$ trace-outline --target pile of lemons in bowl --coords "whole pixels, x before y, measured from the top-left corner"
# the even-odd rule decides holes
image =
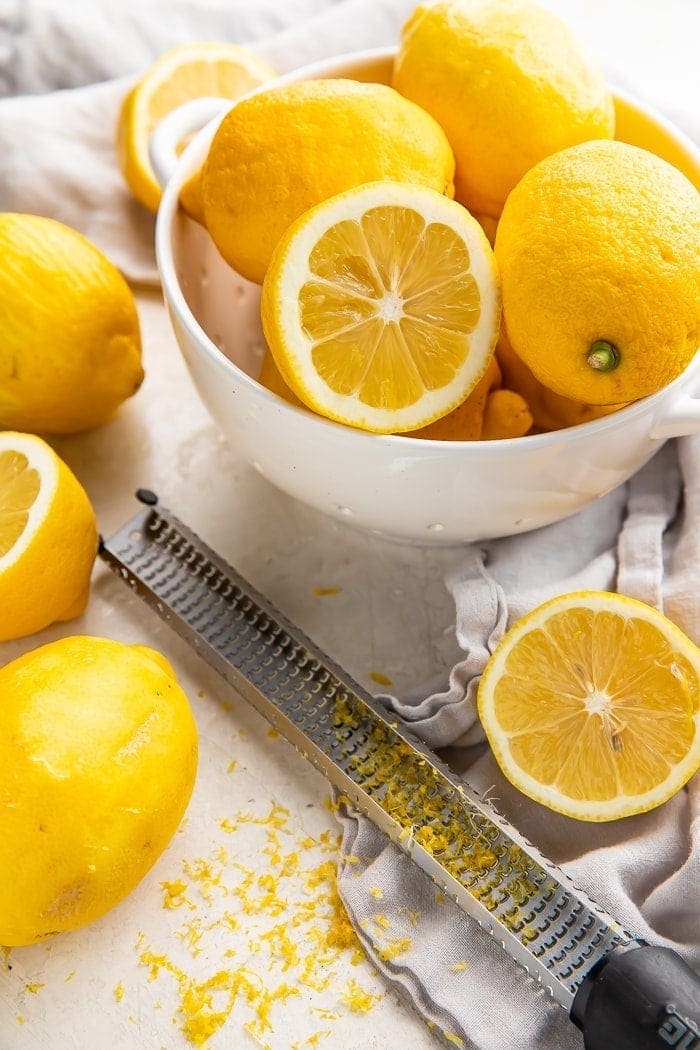
[[[683,174],[650,152],[616,141],[613,97],[595,61],[560,19],[527,0],[460,0],[419,6],[403,26],[391,86],[337,79],[266,85],[267,70],[232,56],[246,71],[249,93],[227,113],[214,135],[205,163],[180,194],[184,210],[205,225],[221,255],[240,275],[263,284],[262,322],[269,349],[261,379],[282,396],[328,418],[369,431],[453,439],[513,437],[588,421],[662,388],[686,369],[700,340],[697,190]],[[124,169],[137,192],[137,134],[132,130],[133,156]],[[154,91],[147,77],[141,91]]]
[[[222,119],[203,167],[182,190],[181,206],[210,233],[222,257],[243,276],[262,284],[261,312],[268,347],[260,381],[293,404],[362,430],[448,440],[501,439],[585,422],[660,389],[685,370],[700,341],[698,194],[686,176],[650,152],[617,142],[612,96],[596,64],[558,18],[526,0],[453,0],[418,7],[403,28],[391,86],[336,79],[274,85],[272,69],[231,44],[192,44],[164,56],[129,92],[122,107],[118,139],[122,170],[137,199],[154,211],[161,194],[147,155],[148,136],[163,115],[194,96],[245,97]],[[0,815],[0,945],[27,944],[96,919],[132,889],[165,848],[187,806],[197,770],[197,732],[187,700],[167,660],[148,648],[81,636],[47,644],[0,668],[0,761],[6,776]],[[83,614],[98,540],[95,513],[79,481],[41,436],[83,432],[106,422],[143,382],[138,314],[126,281],[103,254],[74,230],[40,216],[0,213],[0,643]],[[613,596],[574,595],[532,614],[506,638],[484,676],[479,703],[486,732],[507,777],[538,801],[583,820],[609,819],[656,806],[686,781],[697,765],[697,649],[661,616]],[[546,766],[562,738],[577,731],[579,798],[572,806],[566,778]],[[581,669],[579,648],[587,635],[591,653],[602,628],[619,641],[615,667]],[[618,752],[621,732],[631,736],[624,800],[605,748]],[[661,770],[646,761],[650,712],[662,707],[666,717],[651,735]],[[540,673],[556,665],[566,710]],[[649,679],[642,713],[626,682]],[[617,686],[608,696],[595,677],[605,671]],[[542,624],[561,638],[550,653]]]

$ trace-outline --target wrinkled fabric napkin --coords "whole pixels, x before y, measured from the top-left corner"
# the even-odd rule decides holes
[[[696,907],[700,861],[700,787],[698,779],[657,811],[611,824],[588,825],[551,813],[519,794],[503,779],[484,741],[474,702],[479,677],[490,654],[510,622],[554,594],[587,588],[616,589],[660,608],[700,643],[700,437],[669,443],[632,481],[568,520],[531,534],[465,548],[461,569],[446,581],[456,606],[456,635],[463,654],[446,681],[416,689],[412,695],[382,699],[433,748],[447,748],[449,760],[477,790],[494,799],[513,824],[634,933],[675,947],[691,964],[700,965],[700,916]],[[152,246],[153,220],[132,200],[119,175],[114,152],[114,129],[119,103],[135,74],[166,48],[191,39],[228,39],[249,44],[281,71],[333,53],[392,43],[413,0],[257,0],[150,0],[122,0],[117,12],[107,0],[66,5],[57,0],[6,0],[0,3],[0,104],[0,209],[48,214],[82,230],[112,257],[133,283],[157,284]],[[339,871],[339,889],[358,934],[379,970],[439,1029],[477,1050],[575,1050],[583,1042],[558,1007],[449,901],[437,899],[434,886],[366,820],[341,807],[344,861]],[[642,40],[658,28],[629,0],[603,6],[595,13],[581,0],[551,1],[593,43],[610,70],[617,63],[615,23],[628,25],[633,13],[641,47],[624,55],[629,87],[660,105],[691,134],[696,130],[694,113],[683,105],[685,86],[672,52],[650,72]],[[387,962],[378,956],[372,919],[379,912],[392,916],[391,939],[410,938],[411,948]],[[669,0],[670,7],[689,15],[681,0]]]

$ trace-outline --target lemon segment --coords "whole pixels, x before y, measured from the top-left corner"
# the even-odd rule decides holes
[[[270,67],[244,48],[232,44],[216,42],[203,42],[183,45],[167,52],[156,62],[128,93],[123,102],[118,125],[118,150],[123,174],[135,197],[152,212],[157,210],[162,192],[149,161],[148,143],[151,134],[160,120],[177,107],[194,99],[207,97],[237,98],[277,75]]]
[[[586,821],[606,821],[650,810],[668,799],[690,779],[700,764],[700,651],[679,629],[656,610],[622,595],[600,592],[583,592],[555,598],[519,621],[501,642],[483,674],[478,697],[479,713],[492,750],[506,777],[529,797],[561,813]]]
[[[402,432],[422,427],[452,410],[468,396],[488,367],[497,336],[500,313],[498,276],[490,246],[478,223],[459,205],[433,190],[387,182],[367,185],[338,196],[310,210],[290,228],[277,249],[263,287],[262,306],[263,328],[276,363],[289,388],[310,408],[339,422],[379,433]]]
[[[40,479],[37,470],[30,466],[26,454],[13,450],[0,451],[0,561],[10,551],[26,528],[31,510],[36,501],[40,488]]]
[[[90,575],[97,548],[97,529],[94,513],[85,492],[68,468],[45,442],[35,436],[5,432],[0,435],[0,642],[37,632],[55,621],[74,618],[83,611],[87,599]]]

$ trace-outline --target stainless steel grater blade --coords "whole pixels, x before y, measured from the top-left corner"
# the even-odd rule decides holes
[[[521,836],[493,807],[458,778],[344,671],[244,579],[144,489],[138,497],[148,505],[101,546],[101,556],[117,574],[315,766],[344,795],[388,835],[424,871],[570,1013],[581,985],[615,952],[639,944]]]

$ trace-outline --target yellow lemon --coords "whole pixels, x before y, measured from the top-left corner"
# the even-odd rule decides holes
[[[276,395],[295,407],[306,408],[292,392],[282,377],[271,353],[268,348],[265,353],[258,378],[258,382]]]
[[[226,115],[215,135],[201,176],[205,224],[223,258],[243,276],[261,283],[276,245],[289,225],[307,210],[334,195],[372,180],[389,179],[425,186],[451,196],[453,192],[454,159],[444,133],[431,116],[387,86],[339,79],[300,82],[271,88],[241,101]]]
[[[495,357],[493,356],[484,374],[465,400],[452,411],[419,429],[406,433],[405,437],[433,440],[456,441],[475,441],[481,438],[486,405],[491,392],[500,386],[501,372]]]
[[[598,406],[581,403],[554,393],[537,380],[532,372],[518,357],[512,348],[502,327],[496,349],[496,355],[504,377],[505,385],[520,394],[526,402],[535,426],[538,430],[547,432],[574,426],[600,418],[616,411],[625,405]]]
[[[689,363],[700,343],[700,205],[697,190],[676,168],[645,150],[615,141],[585,143],[545,159],[525,176],[510,196],[498,226],[495,250],[502,276],[505,327],[513,349],[545,387],[567,398],[592,405],[615,405],[651,394],[677,377]]]
[[[529,405],[519,392],[505,388],[492,391],[489,395],[485,406],[481,436],[481,440],[504,440],[525,436],[533,426],[533,418]]]
[[[0,669],[0,764],[4,772],[0,812],[0,945],[26,945],[88,924],[116,905],[136,886],[164,850],[180,823],[193,787],[197,763],[197,732],[188,701],[167,661],[150,649],[100,638],[70,637],[39,648]]]
[[[137,392],[143,378],[139,324],[134,298],[126,282],[114,265],[82,235],[58,222],[39,216],[0,212],[0,428],[63,434],[89,429],[108,420],[124,400]]]
[[[5,432],[0,434],[0,642],[31,634],[58,620],[69,620],[82,613],[87,602],[90,576],[97,549],[97,528],[94,512],[85,491],[70,470],[45,442],[32,435]]]
[[[183,103],[202,97],[217,97],[235,99],[276,75],[272,69],[245,48],[225,42],[203,42],[184,45],[170,50],[151,66],[126,96],[121,108],[118,126],[118,149],[121,169],[133,194],[145,207],[154,212],[158,209],[162,191],[150,163],[148,148],[150,135],[160,120]]]
[[[606,821],[650,810],[667,800],[687,782],[700,765],[700,651],[672,622],[645,604],[617,594],[590,591],[559,596],[521,619],[506,635],[491,658],[482,677],[478,697],[479,714],[494,755],[506,777],[533,800],[579,820]]]
[[[370,183],[332,198],[308,211],[288,230],[276,250],[263,287],[261,308],[264,333],[286,385],[310,408],[339,422],[379,433],[412,431],[451,411],[469,395],[484,374],[492,357],[500,319],[499,283],[493,253],[479,224],[462,206],[435,191],[399,182]]]
[[[510,190],[535,163],[558,150],[594,138],[611,138],[614,131],[614,104],[601,72],[566,25],[551,13],[527,0],[448,0],[418,6],[404,27],[394,72],[394,87],[434,116],[446,133],[456,157],[456,197],[475,214],[498,217]]]

